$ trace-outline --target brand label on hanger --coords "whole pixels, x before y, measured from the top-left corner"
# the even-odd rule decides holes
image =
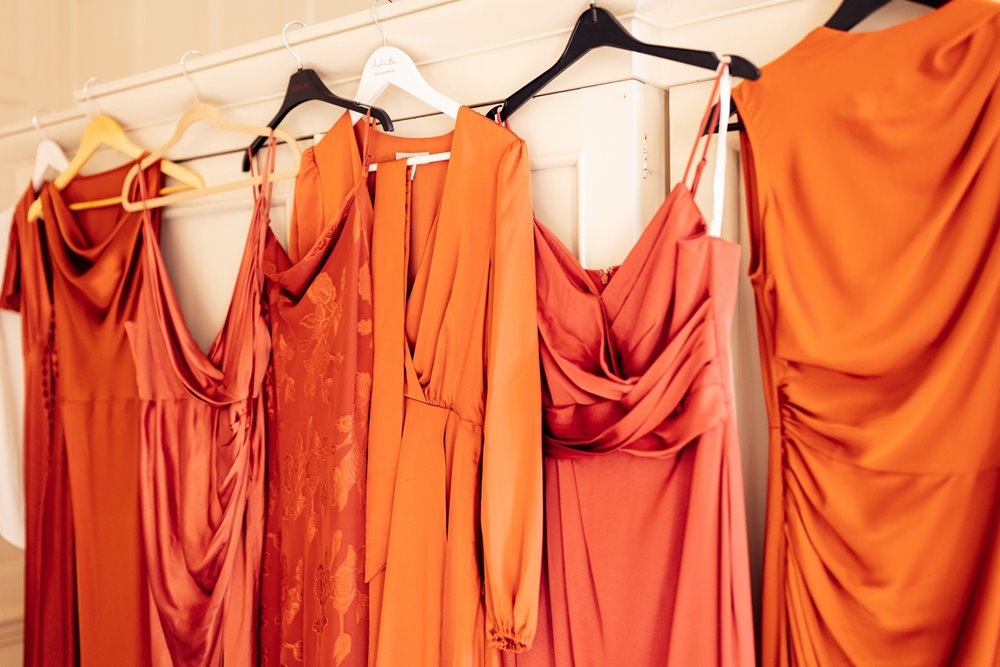
[[[398,62],[394,55],[387,56],[376,58],[372,64],[371,70],[374,75],[384,75],[389,74],[395,71]]]
[[[424,152],[396,152],[395,155],[396,160],[406,159],[414,157],[422,157],[431,154],[426,151]]]

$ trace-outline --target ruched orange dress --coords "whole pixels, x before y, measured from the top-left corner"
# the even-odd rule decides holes
[[[883,31],[854,34],[819,28],[733,93],[747,130],[743,142],[753,248],[751,275],[756,295],[771,440],[763,620],[763,665],[946,665],[982,667],[1000,664],[1000,351],[1000,80],[1000,4],[987,0],[953,0],[936,11]]]
[[[538,322],[543,376],[546,549],[538,633],[531,651],[519,656],[508,656],[504,663],[521,667],[687,666],[751,667],[755,662],[753,624],[742,476],[729,367],[729,335],[735,305],[740,247],[710,234],[693,197],[695,185],[677,184],[621,265],[608,270],[584,270],[570,251],[539,222],[535,225]]]
[[[323,665],[365,667],[368,659],[368,589],[364,577],[367,434],[372,384],[373,342],[371,252],[372,209],[366,186],[367,176],[349,117],[346,113],[315,146],[303,152],[296,184],[288,254],[271,234],[266,252],[268,310],[273,346],[273,369],[268,386],[268,501],[261,610],[261,662],[265,666]]]
[[[373,266],[375,359],[369,445],[366,576],[370,583],[371,613],[370,664],[382,667],[441,667],[479,665],[500,659],[495,647],[523,650],[531,644],[536,626],[542,538],[541,408],[529,167],[525,144],[507,129],[462,106],[453,133],[428,139],[406,138],[373,131],[364,160],[379,163],[374,182]],[[451,151],[451,160],[407,168],[404,153]]]
[[[143,276],[141,254],[144,232],[140,215],[127,213],[117,206],[72,212],[69,203],[118,196],[130,163],[117,169],[73,179],[62,192],[47,183],[40,192],[43,216],[39,223],[27,223],[26,194],[15,217],[4,291],[4,306],[21,307],[26,366],[25,473],[26,492],[25,665],[144,665],[149,663],[148,605],[139,518],[139,403],[135,371],[123,322],[134,315]],[[146,185],[152,189],[160,180],[156,166],[148,169]],[[155,235],[157,216],[146,226]]]
[[[148,568],[149,624],[151,629],[152,659],[152,666],[249,667],[259,664],[257,628],[260,568],[263,547],[265,426],[264,381],[270,359],[270,339],[263,311],[263,253],[270,208],[270,189],[266,183],[255,193],[255,207],[225,322],[206,354],[200,349],[187,327],[163,261],[149,215],[143,215],[143,265],[146,274],[134,320],[126,324],[139,379],[141,440],[139,471],[142,529]],[[273,168],[273,137],[266,170]]]

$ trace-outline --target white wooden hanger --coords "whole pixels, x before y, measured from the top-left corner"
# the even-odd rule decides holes
[[[43,137],[37,148],[31,181],[34,192],[38,192],[50,170],[61,174],[69,165],[69,160],[60,146],[49,138],[40,125],[37,113],[32,116],[32,124],[38,133]]]
[[[191,199],[261,184],[266,174],[262,174],[236,181],[132,202],[130,196],[132,183],[138,175],[140,167],[144,169],[160,159],[179,142],[189,127],[199,121],[208,122],[220,129],[248,134],[254,137],[271,135],[287,143],[296,156],[295,169],[266,175],[268,183],[293,178],[298,174],[301,151],[294,137],[284,130],[234,123],[224,118],[216,108],[201,101],[196,83],[186,68],[186,60],[188,56],[201,53],[197,51],[188,51],[182,57],[180,63],[182,74],[191,82],[195,92],[195,101],[181,117],[171,138],[130,170],[124,180],[121,194],[122,208],[130,212],[140,211],[146,208],[156,208]]]
[[[430,86],[420,73],[413,59],[399,48],[388,45],[385,33],[378,21],[375,10],[379,0],[374,0],[371,11],[373,22],[382,35],[384,45],[374,51],[368,59],[364,67],[359,86],[354,98],[359,103],[370,105],[391,85],[399,88],[443,113],[453,119],[457,119],[460,104],[444,95]],[[356,123],[362,115],[355,112],[351,112],[352,123]]]

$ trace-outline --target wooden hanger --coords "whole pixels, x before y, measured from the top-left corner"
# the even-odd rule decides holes
[[[382,35],[383,45],[372,53],[365,64],[355,97],[358,102],[365,104],[371,104],[391,85],[401,89],[453,119],[457,119],[460,104],[436,90],[424,79],[412,58],[401,49],[388,45],[385,33],[378,21],[375,11],[378,0],[374,0],[371,10],[373,22]],[[356,122],[362,115],[352,111],[352,122]]]
[[[163,156],[180,141],[188,129],[197,122],[207,122],[220,129],[242,133],[256,137],[273,135],[289,145],[296,157],[296,169],[266,175],[269,182],[293,178],[298,174],[301,151],[294,137],[284,130],[235,123],[228,120],[214,107],[200,101],[197,86],[185,66],[185,58],[197,52],[189,51],[181,59],[182,74],[194,85],[196,101],[181,117],[171,138],[129,171],[123,183],[121,197],[122,207],[129,212],[141,211],[145,208],[156,208],[213,194],[261,184],[265,175],[263,174],[233,182],[210,186],[195,190],[167,194],[144,200],[132,201],[130,195],[132,184],[141,169],[145,169]]]
[[[866,18],[882,7],[888,4],[889,0],[844,0],[826,23],[825,27],[848,32]],[[935,9],[947,4],[948,0],[912,0],[918,3]]]
[[[592,1],[589,8],[582,13],[577,20],[566,47],[557,62],[534,79],[508,97],[503,103],[490,110],[487,115],[495,121],[499,113],[504,121],[559,75],[588,52],[600,47],[611,47],[644,54],[715,71],[722,61],[715,52],[649,44],[640,41],[630,34],[613,15]],[[730,69],[732,75],[754,80],[760,78],[761,72],[753,63],[739,56],[731,56]]]
[[[289,145],[296,157],[296,165],[295,169],[268,175],[267,180],[271,182],[293,178],[299,173],[298,161],[301,157],[301,152],[294,137],[284,130],[258,126],[238,124],[225,119],[216,108],[202,102],[197,102],[182,115],[172,138],[141,161],[141,167],[145,169],[177,144],[190,126],[200,121],[206,121],[220,129],[243,133],[255,137],[272,133],[276,139],[283,141]],[[263,174],[233,182],[209,186],[199,189],[158,196],[144,201],[132,201],[129,194],[133,182],[138,174],[139,165],[135,165],[127,174],[122,189],[122,207],[129,212],[141,211],[145,208],[156,208],[184,201],[241,188],[248,188],[262,183]]]
[[[385,131],[390,132],[394,130],[390,116],[382,109],[372,105],[365,105],[336,95],[325,85],[315,70],[302,67],[302,60],[288,42],[287,32],[290,27],[296,25],[307,26],[300,21],[291,21],[283,27],[281,37],[283,44],[297,63],[297,69],[290,77],[282,103],[275,115],[268,124],[268,128],[276,128],[291,111],[303,103],[311,101],[320,101],[354,111],[364,115],[370,113],[373,119],[379,123]],[[250,146],[249,153],[243,156],[243,172],[249,171],[251,158],[266,142],[266,136],[260,136]]]
[[[102,114],[92,119],[83,132],[79,146],[68,166],[53,181],[53,186],[61,191],[78,175],[83,167],[101,147],[108,147],[137,160],[146,151],[132,141],[118,122],[109,116]],[[181,186],[172,186],[162,191],[174,191],[204,188],[204,182],[200,175],[188,168],[170,161],[164,161],[162,165],[163,173],[181,182]],[[112,197],[99,200],[79,202],[70,205],[71,210],[87,210],[121,203],[121,197]],[[35,222],[42,214],[41,200],[36,199],[29,209],[29,222]],[[91,78],[84,86],[84,95],[89,101],[88,86],[95,79]]]

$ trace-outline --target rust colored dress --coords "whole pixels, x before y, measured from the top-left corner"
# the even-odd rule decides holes
[[[187,328],[153,232],[151,217],[144,215],[144,230],[150,241],[143,244],[143,265],[147,274],[134,320],[127,325],[138,372],[141,409],[140,483],[143,537],[147,561],[153,665],[250,667],[257,664],[257,620],[261,553],[263,548],[265,423],[264,380],[270,358],[270,340],[263,311],[263,253],[270,203],[270,187],[265,183],[255,195],[255,206],[228,313],[207,354],[201,351]],[[273,168],[273,141],[267,171]]]
[[[114,206],[72,213],[69,203],[119,195],[129,164],[110,171],[77,177],[61,192],[46,183],[40,192],[44,217],[37,223],[27,223],[28,193],[22,199],[15,217],[4,291],[4,305],[21,309],[26,365],[25,478],[26,504],[25,629],[25,665],[62,665],[149,664],[148,607],[139,518],[139,404],[134,367],[123,323],[134,314],[143,275],[141,248],[144,234],[141,217]],[[151,189],[160,179],[155,166],[146,173]],[[146,226],[155,235],[158,217]]]
[[[268,498],[261,612],[261,661],[266,666],[321,665],[364,667],[368,659],[368,589],[364,577],[366,451],[373,362],[372,286],[370,261],[372,210],[366,187],[367,174],[362,165],[349,115],[345,113],[320,142],[303,153],[296,184],[288,253],[269,235],[266,259],[268,273],[267,294],[273,350],[273,369],[268,386]]]
[[[452,134],[419,140],[374,132],[365,159],[380,163],[374,181],[373,263],[375,358],[369,445],[366,576],[370,583],[371,617],[370,664],[382,667],[439,667],[481,665],[500,659],[494,646],[522,650],[531,645],[536,625],[542,537],[541,411],[529,170],[525,144],[509,131],[463,106]],[[402,153],[449,151],[451,160],[408,168]]]
[[[687,666],[751,667],[755,661],[743,485],[729,364],[729,340],[740,261],[740,247],[710,234],[693,197],[701,172],[700,166],[690,189],[685,181],[675,186],[622,264],[609,270],[586,270],[552,232],[535,222],[538,321],[543,377],[546,548],[538,631],[533,648],[521,656],[507,656],[504,664],[522,667]]]
[[[754,248],[750,275],[755,288],[771,439],[763,619],[763,665],[945,665],[983,667],[1000,664],[1000,348],[1000,77],[1000,4],[983,0],[953,0],[938,10],[880,32],[853,34],[819,28],[733,93],[747,129],[743,145]]]

